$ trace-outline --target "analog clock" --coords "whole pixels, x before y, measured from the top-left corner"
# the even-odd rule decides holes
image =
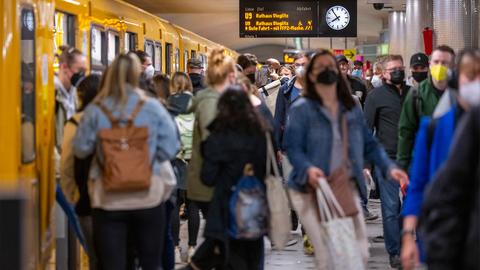
[[[329,27],[334,30],[341,30],[347,27],[350,21],[350,15],[348,11],[345,7],[337,5],[332,7],[331,7],[327,10],[326,15],[326,21]]]
[[[23,14],[23,23],[27,30],[28,29],[29,31],[33,31],[34,27],[34,21],[33,12],[29,11]]]

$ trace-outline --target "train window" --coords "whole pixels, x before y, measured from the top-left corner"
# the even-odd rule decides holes
[[[166,60],[166,68],[165,73],[167,74],[171,74],[171,70],[172,60],[173,53],[172,48],[172,44],[168,43],[166,43],[166,49],[165,53],[166,57],[165,62]]]
[[[59,46],[66,45],[70,46],[75,47],[75,16],[67,13],[60,12],[56,10],[54,18],[54,44],[56,51]]]
[[[151,41],[146,39],[144,47],[144,51],[151,57],[152,61],[152,63],[154,63],[155,55],[154,43]]]
[[[175,71],[179,71],[180,54],[180,50],[177,48],[176,47],[175,54],[175,61],[174,66],[175,64],[174,69]]]
[[[91,29],[91,61],[92,69],[97,70],[103,70],[105,65],[107,64],[107,43],[106,32],[101,30],[98,26],[93,26]]]
[[[204,54],[200,54],[200,58],[203,64],[205,70],[207,69],[208,63],[208,59],[206,55]]]
[[[191,50],[191,58],[196,58],[196,51],[195,50]]]
[[[136,47],[136,43],[137,37],[135,33],[126,32],[125,35],[125,48],[124,46],[125,52],[134,51],[135,51]]]
[[[154,63],[155,71],[161,72],[162,70],[162,47],[160,43],[155,43],[155,47],[154,56],[155,54]]]
[[[21,153],[22,163],[29,163],[34,161],[35,157],[35,49],[35,22],[34,13],[32,8],[24,8],[21,12],[21,90]]]
[[[187,68],[189,56],[188,50],[184,50],[184,71],[187,71]]]
[[[111,31],[109,31],[108,34],[108,52],[107,54],[108,64],[110,64],[114,61],[115,57],[119,54],[120,45],[120,41],[118,33]]]

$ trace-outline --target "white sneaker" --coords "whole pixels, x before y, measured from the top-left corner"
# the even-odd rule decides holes
[[[195,253],[195,247],[191,246],[189,246],[187,254],[188,254],[187,261],[189,264],[191,261],[191,259]]]
[[[176,248],[175,246],[175,264],[182,264],[183,262],[182,263],[181,253],[181,249],[178,245]]]

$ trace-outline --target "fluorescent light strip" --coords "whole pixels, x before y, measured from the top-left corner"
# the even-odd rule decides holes
[[[80,5],[80,2],[73,0],[64,0],[62,1],[66,2],[76,5]]]

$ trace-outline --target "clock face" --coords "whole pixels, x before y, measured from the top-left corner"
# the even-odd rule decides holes
[[[34,20],[33,13],[30,11],[26,12],[28,13],[24,13],[23,19],[23,23],[27,30],[28,29],[29,31],[33,31],[34,27]]]
[[[348,11],[345,7],[337,5],[332,7],[327,10],[326,17],[326,21],[329,27],[333,29],[334,30],[341,30],[347,27],[350,21],[350,15]]]

